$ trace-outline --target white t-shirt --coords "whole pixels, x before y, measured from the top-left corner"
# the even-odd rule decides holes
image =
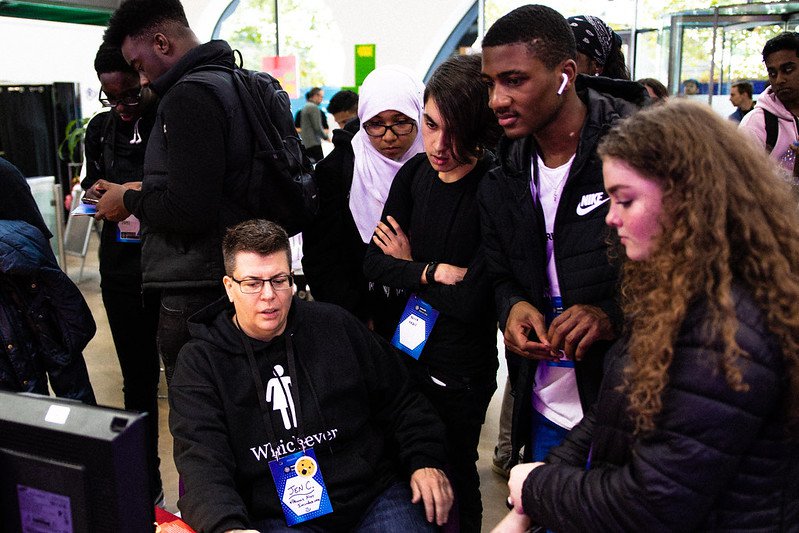
[[[579,398],[574,368],[551,366],[544,361],[538,361],[532,398],[534,409],[559,426],[570,430],[582,419],[583,413]],[[556,238],[554,233],[557,208],[571,167],[574,160],[574,154],[565,164],[553,169],[547,168],[541,158],[537,155],[532,165],[538,164],[538,190],[536,194],[534,181],[531,187],[532,196],[538,198],[544,215],[547,243],[547,273],[549,284],[549,292],[546,296],[552,301],[561,297],[554,253]],[[532,168],[533,176],[536,168]]]

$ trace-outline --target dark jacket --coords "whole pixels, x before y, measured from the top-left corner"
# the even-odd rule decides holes
[[[32,195],[30,186],[18,168],[0,156],[0,189],[2,193],[0,197],[0,220],[19,220],[24,221],[39,229],[46,239],[52,238],[52,234],[44,221],[37,205]]]
[[[49,244],[39,230],[25,222],[2,220],[0,224],[0,334],[3,352],[0,356],[0,389],[48,395],[48,382],[57,396],[76,399],[92,405],[96,402],[87,374],[82,351],[94,335],[96,328],[90,310],[77,287],[58,266]]]
[[[226,228],[249,218],[246,206],[246,190],[250,174],[253,146],[248,122],[229,73],[217,70],[188,74],[193,68],[210,65],[235,66],[232,50],[224,41],[212,41],[189,50],[173,67],[150,85],[161,98],[154,127],[146,151],[142,191],[126,191],[124,198],[125,207],[140,219],[143,233],[142,254],[142,273],[145,288],[177,288],[216,287],[224,273],[221,250],[221,241]]]
[[[420,359],[427,366],[444,375],[464,376],[493,382],[498,364],[496,354],[496,317],[492,303],[492,287],[485,271],[485,260],[481,245],[479,209],[476,197],[478,185],[495,162],[492,153],[483,157],[471,172],[456,182],[447,184],[439,180],[437,173],[430,165],[426,154],[422,153],[409,160],[399,171],[392,184],[382,215],[383,222],[388,224],[386,217],[391,215],[409,237],[414,261],[393,258],[385,253],[374,243],[369,243],[364,264],[364,272],[368,278],[382,284],[414,292],[440,312]],[[421,275],[427,263],[433,261],[468,268],[466,278],[456,285],[421,284]]]
[[[147,143],[156,117],[156,105],[152,104],[135,123],[122,121],[112,110],[94,116],[88,124],[85,137],[86,175],[80,186],[87,191],[100,179],[120,184],[138,181],[142,181],[144,160]],[[101,283],[104,288],[141,294],[141,243],[118,242],[118,223],[104,221],[99,251]],[[139,142],[132,142],[138,133]]]
[[[334,512],[309,523],[339,532],[353,528],[379,493],[397,480],[407,481],[410,473],[421,467],[440,467],[444,464],[443,427],[424,398],[409,387],[407,374],[395,351],[349,314],[330,304],[293,299],[285,333],[267,343],[251,340],[262,381],[266,384],[276,363],[285,366],[285,334],[293,339],[298,383],[290,386],[306,441],[311,438]],[[240,336],[231,320],[233,309],[225,298],[190,317],[189,328],[193,338],[181,351],[170,387],[170,426],[175,442],[175,461],[186,489],[178,504],[184,519],[200,533],[250,527],[252,521],[284,517],[268,465],[280,443],[291,443],[290,452],[299,451],[297,429],[285,431],[274,410],[270,430],[262,418],[254,380]],[[399,460],[389,450],[398,449]]]
[[[404,289],[390,287],[367,281],[363,271],[363,263],[368,245],[363,242],[354,221],[349,205],[349,199],[353,176],[354,156],[351,140],[358,127],[352,121],[343,129],[334,130],[333,138],[334,150],[315,166],[315,178],[319,192],[320,204],[319,211],[311,226],[303,231],[303,269],[314,299],[338,305],[354,314],[363,322],[370,322],[377,333],[387,339],[391,338],[408,297]]]
[[[580,134],[580,142],[558,206],[555,223],[558,244],[554,251],[564,309],[579,303],[602,308],[617,328],[621,325],[621,314],[617,300],[618,265],[609,260],[607,243],[611,233],[604,221],[609,205],[604,189],[601,162],[596,153],[597,144],[615,121],[633,113],[637,108],[629,102],[602,94],[589,88],[577,92],[587,107],[587,117]],[[527,301],[546,315],[545,292],[548,285],[546,270],[546,234],[543,212],[531,195],[531,158],[537,149],[533,137],[514,140],[503,137],[499,149],[500,165],[481,184],[479,192],[483,236],[489,274],[494,278],[495,297],[501,329],[504,330],[510,308],[519,301]],[[531,396],[537,361],[523,359],[514,388],[513,458],[529,437],[532,403]],[[600,341],[594,344],[583,359],[574,364],[580,399],[584,412],[596,399],[601,379],[603,356],[610,343]]]
[[[597,404],[573,430],[561,446],[552,450],[545,465],[533,471],[524,484],[522,505],[536,523],[560,532],[605,531],[799,531],[799,445],[787,439],[784,411],[787,394],[792,394],[779,342],[768,330],[763,315],[747,292],[735,286],[733,295],[739,327],[735,340],[749,356],[739,362],[748,392],[734,392],[718,369],[721,353],[718,343],[711,343],[702,330],[707,318],[705,304],[694,304],[689,310],[676,341],[667,385],[662,395],[663,408],[653,431],[635,437],[626,395],[618,389],[623,385],[623,370],[631,361],[624,341],[619,341],[609,353],[607,371]],[[585,471],[590,449],[592,458],[590,470]]]
[[[336,129],[333,133],[334,150],[315,166],[314,175],[317,184],[320,204],[318,213],[311,225],[303,231],[303,270],[314,299],[339,305],[364,321],[368,319],[368,289],[362,266],[367,246],[361,239],[349,208],[349,198],[353,175],[354,157],[351,141],[354,134],[344,129]]]

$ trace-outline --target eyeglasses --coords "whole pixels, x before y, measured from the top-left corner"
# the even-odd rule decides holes
[[[265,279],[253,278],[248,278],[243,280],[239,280],[231,276],[229,277],[239,285],[241,292],[245,294],[253,294],[260,293],[263,289],[265,283],[269,282],[274,291],[282,291],[291,289],[293,285],[293,275],[281,274],[270,278]]]
[[[136,95],[130,95],[119,98],[110,98],[106,96],[101,88],[99,95],[99,100],[104,107],[115,107],[120,104],[127,106],[135,106],[139,104],[141,99],[141,88]]]
[[[379,124],[368,122],[363,125],[364,129],[369,136],[374,137],[383,137],[389,129],[396,136],[402,136],[410,134],[416,125],[415,121],[404,121],[388,125]]]

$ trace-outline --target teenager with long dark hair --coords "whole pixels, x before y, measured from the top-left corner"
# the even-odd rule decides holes
[[[490,399],[496,387],[497,354],[496,347],[496,325],[491,284],[486,274],[480,234],[479,211],[476,196],[478,185],[494,163],[494,156],[486,149],[494,146],[499,136],[499,124],[487,104],[487,89],[480,79],[480,56],[452,57],[438,67],[426,86],[421,130],[425,151],[404,165],[392,184],[381,219],[366,255],[364,270],[368,279],[415,294],[440,313],[419,359],[406,358],[412,373],[424,394],[430,399],[446,426],[450,477],[458,504],[461,531],[480,531],[482,511],[476,462],[480,431]]]

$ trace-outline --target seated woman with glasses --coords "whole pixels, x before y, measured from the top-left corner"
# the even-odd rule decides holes
[[[319,213],[313,225],[303,232],[303,270],[314,299],[339,305],[351,312],[384,337],[390,338],[408,295],[393,288],[369,285],[363,274],[363,259],[395,175],[406,161],[424,150],[419,129],[422,112],[423,84],[402,67],[385,66],[376,69],[368,75],[359,91],[358,116],[361,127],[354,135],[346,130],[335,130],[333,137],[334,150],[315,167],[315,176],[319,190],[320,204]]]
[[[624,335],[605,357],[605,373],[598,400],[560,446],[553,449],[545,461],[514,466],[509,479],[512,509],[495,532],[527,531],[531,522],[555,531],[795,531],[799,520],[799,281],[799,216],[796,198],[764,151],[748,144],[734,125],[706,105],[675,99],[634,114],[605,136],[597,151],[603,162],[604,184],[612,204],[605,221],[617,233],[626,256],[620,293],[626,321]]]
[[[156,333],[159,311],[158,296],[149,293],[142,295],[141,250],[137,220],[133,217],[122,222],[103,221],[99,253],[102,297],[122,374],[125,409],[147,413],[152,492],[155,500],[163,497],[158,466],[158,409],[157,396],[160,377],[160,365],[156,342]],[[155,120],[157,106],[156,97],[148,89],[140,87],[138,73],[127,64],[118,48],[103,44],[98,50],[94,64],[101,86],[100,101],[109,111],[97,114],[88,124],[85,137],[86,175],[80,186],[85,190],[84,202],[96,201],[103,193],[96,184],[101,179],[133,187],[140,186],[147,140]]]
[[[367,279],[413,293],[439,313],[418,360],[406,355],[406,361],[420,389],[429,399],[444,422],[447,430],[448,473],[458,502],[460,532],[480,531],[482,506],[476,465],[479,436],[489,402],[496,388],[497,354],[497,326],[492,285],[486,273],[481,246],[480,220],[476,195],[478,187],[496,160],[487,149],[495,147],[501,132],[494,114],[489,108],[487,88],[480,78],[481,57],[473,55],[450,58],[437,68],[426,86],[421,132],[426,153],[413,158],[400,170],[391,187],[382,216],[367,251],[364,266]]]

